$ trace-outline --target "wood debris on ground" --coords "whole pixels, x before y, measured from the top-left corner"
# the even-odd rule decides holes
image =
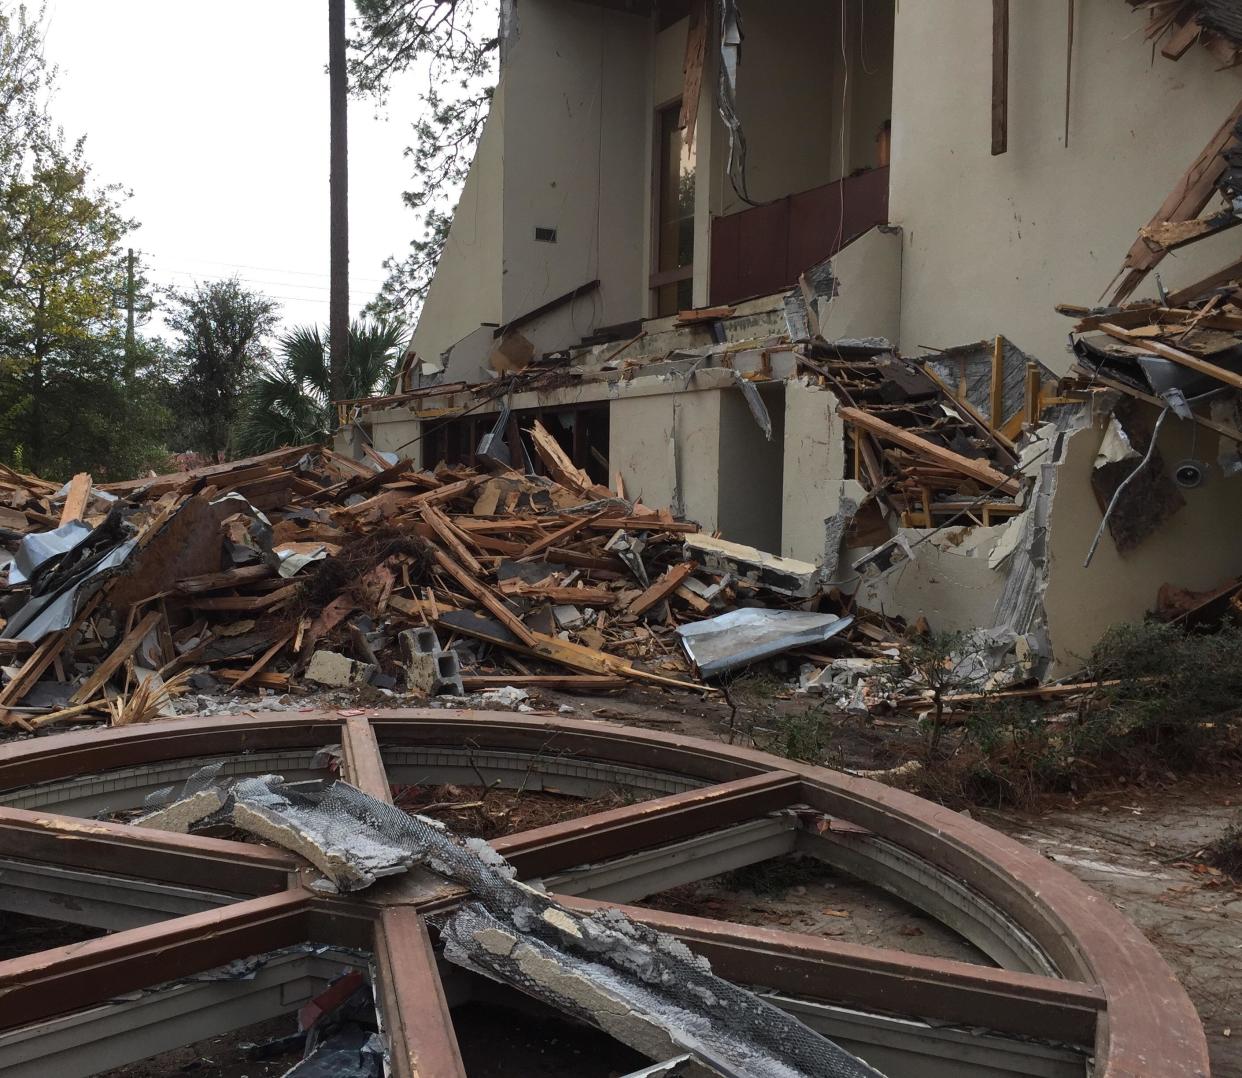
[[[699,525],[619,496],[574,467],[554,436],[537,424],[532,432],[541,474],[527,474],[498,463],[421,471],[406,460],[352,460],[320,446],[297,447],[188,472],[96,486],[83,474],[64,487],[3,469],[0,476],[9,577],[2,604],[0,722],[16,731],[94,719],[130,722],[171,714],[168,697],[199,677],[223,691],[282,692],[307,688],[362,688],[417,694],[522,686],[585,692],[610,691],[633,683],[710,693],[679,646],[676,628],[742,605],[814,611],[830,600],[810,586],[800,596],[769,588],[742,556],[714,567],[701,564],[686,550]],[[414,635],[423,629],[433,633],[423,651]]]

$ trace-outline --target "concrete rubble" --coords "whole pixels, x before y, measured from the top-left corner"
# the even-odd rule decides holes
[[[460,839],[437,821],[403,812],[344,783],[288,785],[277,775],[241,780],[216,792],[227,807],[218,817],[302,856],[324,874],[323,887],[345,891],[365,889],[378,879],[420,865],[472,892],[473,898],[439,918],[446,959],[503,983],[584,1020],[656,1061],[687,1054],[709,1074],[743,1078],[882,1078],[880,1073],[756,995],[714,976],[708,962],[671,937],[634,923],[616,909],[584,914],[567,908],[543,892],[518,881],[511,866],[484,841]],[[210,771],[191,778],[192,788],[215,777]]]

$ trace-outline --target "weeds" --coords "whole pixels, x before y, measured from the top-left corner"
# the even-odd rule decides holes
[[[924,771],[922,792],[942,801],[1002,804],[1023,803],[1037,794],[1078,789],[1091,777],[1101,782],[1139,780],[1154,774],[1172,776],[1198,767],[1215,766],[1242,755],[1237,716],[1242,707],[1242,630],[1232,624],[1211,635],[1188,632],[1167,624],[1150,622],[1113,627],[1098,643],[1090,656],[1090,674],[1101,686],[1077,699],[1070,712],[1052,715],[1034,703],[987,695],[962,718],[951,752]]]
[[[1242,880],[1242,823],[1237,823],[1232,825],[1204,851],[1204,861],[1236,880]]]

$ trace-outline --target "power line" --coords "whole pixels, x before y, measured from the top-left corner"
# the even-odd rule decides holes
[[[201,262],[205,264],[277,273],[302,276],[311,276],[326,279],[330,275],[321,272],[290,269],[275,267],[260,266],[202,258],[191,256],[177,259],[182,261]],[[378,279],[356,277],[351,275],[351,279],[370,282],[383,283]]]

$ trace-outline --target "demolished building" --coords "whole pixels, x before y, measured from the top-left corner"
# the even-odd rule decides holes
[[[1210,428],[1181,417],[1160,427],[1158,459],[1174,467],[1151,523],[1120,537],[1121,517],[1083,565],[1112,491],[1094,466],[1111,443],[1118,403],[1149,427],[1165,397],[1094,378],[1065,381],[1076,361],[1052,307],[1076,296],[1091,306],[1139,222],[1154,221],[1125,259],[1131,287],[1187,288],[1224,264],[1230,207],[1191,226],[1215,195],[1239,114],[1237,71],[1218,69],[1238,48],[1212,7],[1105,4],[1054,13],[1047,6],[902,8],[892,4],[587,3],[580,0],[526,0],[505,6],[502,80],[395,396],[351,403],[350,439],[424,463],[473,461],[490,445],[538,467],[526,430],[538,418],[593,481],[697,521],[706,532],[819,567],[823,585],[855,595],[860,606],[942,629],[983,629],[1014,637],[1042,675],[1072,672],[1107,627],[1155,609],[1159,588],[1208,593],[1242,573],[1242,557],[1228,540],[1232,441],[1221,395],[1197,403]],[[858,415],[860,411],[968,460],[982,460],[1020,483],[992,483]],[[1155,61],[1134,40],[1136,6],[1150,10],[1146,33],[1165,54]],[[552,107],[568,112],[564,126],[529,122]],[[1134,131],[1160,131],[1158,153]],[[1194,293],[1196,310],[1216,284]],[[1054,75],[1064,95],[1044,92]]]

